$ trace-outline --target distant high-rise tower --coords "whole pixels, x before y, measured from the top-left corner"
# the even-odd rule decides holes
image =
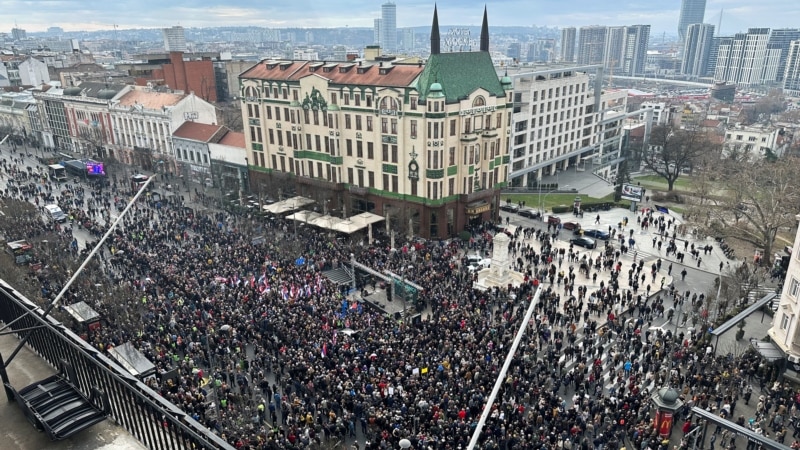
[[[174,26],[170,28],[165,28],[162,30],[164,39],[164,47],[167,52],[186,52],[187,50],[184,28],[181,26]]]
[[[711,55],[714,38],[715,25],[705,24],[692,24],[688,26],[683,53],[683,59],[681,69],[681,73],[697,78],[707,76],[709,64],[711,61]]]
[[[621,69],[625,75],[634,76],[644,73],[645,64],[647,59],[647,51],[649,43],[650,25],[635,25],[625,27],[625,33],[623,49],[623,61]]]
[[[626,39],[626,27],[620,26],[608,27],[605,41],[604,58],[604,67],[608,69],[612,69],[614,73],[621,74],[618,70],[622,68],[624,61],[624,55]]]
[[[381,33],[382,37],[381,42],[381,46],[384,51],[390,53],[397,51],[397,39],[396,16],[396,7],[395,3],[389,1],[382,5],[382,12]]]
[[[706,5],[706,0],[682,0],[678,28],[679,42],[684,43],[689,25],[704,22],[704,17]]]
[[[382,19],[378,18],[377,18],[375,19],[374,20],[374,32],[373,43],[376,45],[381,45],[382,37]]]
[[[413,28],[406,28],[402,30],[402,48],[407,51],[412,51],[415,47],[415,33]]]
[[[738,33],[731,38],[722,39],[719,46],[714,78],[718,81],[725,81],[743,86],[752,86],[764,83],[764,70],[767,52],[767,45],[769,37],[769,28],[750,28],[747,33]]]
[[[26,39],[27,35],[25,30],[16,27],[11,29],[12,39],[15,41]]]
[[[778,62],[776,81],[783,81],[786,66],[790,47],[792,41],[800,40],[800,29],[795,28],[793,29],[772,29],[768,43],[773,48],[780,49],[781,53]]]
[[[790,44],[785,64],[785,70],[783,76],[783,86],[785,91],[790,91],[795,94],[800,93],[800,40],[794,40]]]
[[[577,60],[578,64],[602,64],[604,61],[604,54],[608,29],[606,26],[588,26],[580,28],[579,32],[578,41]]]
[[[575,27],[568,27],[562,29],[561,40],[561,60],[567,62],[573,62],[575,58],[575,49],[576,43],[577,31]]]

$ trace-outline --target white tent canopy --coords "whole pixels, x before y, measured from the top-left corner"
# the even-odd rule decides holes
[[[378,223],[384,220],[384,217],[368,212],[364,212],[357,215],[353,216],[349,218],[352,222],[362,224],[365,226],[372,224]]]
[[[299,209],[307,205],[312,204],[316,201],[301,196],[297,196],[292,198],[280,201],[263,207],[263,210],[275,214],[281,214]]]
[[[322,214],[312,211],[302,210],[294,213],[286,217],[287,219],[294,220],[299,222],[308,223],[313,223],[314,220],[322,217]]]

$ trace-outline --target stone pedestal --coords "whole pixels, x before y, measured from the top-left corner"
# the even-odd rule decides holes
[[[523,274],[510,269],[509,252],[508,250],[510,239],[506,234],[501,232],[496,234],[493,239],[493,250],[490,267],[482,270],[478,273],[478,281],[475,287],[486,289],[492,287],[505,287],[510,284],[518,287],[524,280]]]

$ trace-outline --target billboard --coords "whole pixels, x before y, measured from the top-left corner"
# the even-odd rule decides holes
[[[637,202],[641,202],[643,198],[644,191],[644,187],[628,184],[622,184],[621,197],[622,199]]]

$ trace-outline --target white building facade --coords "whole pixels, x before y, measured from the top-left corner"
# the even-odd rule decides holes
[[[621,90],[602,91],[598,83],[602,81],[602,67],[598,65],[556,68],[510,75],[514,81],[514,110],[510,143],[510,154],[509,183],[511,187],[535,186],[542,178],[574,166],[578,171],[588,168],[601,178],[611,180],[615,179],[620,159],[620,148],[622,129],[625,119],[629,117],[625,112],[627,93]],[[590,72],[596,74],[593,81],[590,77]]]
[[[112,102],[109,108],[114,132],[114,151],[118,158],[128,164],[134,165],[150,170],[177,173],[171,134],[187,120],[216,125],[216,111],[213,105],[192,94],[188,95],[153,91],[136,87]]]
[[[800,364],[800,327],[798,327],[798,318],[800,314],[800,229],[798,229],[793,245],[785,279],[779,301],[779,305],[773,317],[772,326],[767,333],[771,339],[786,355],[791,367]],[[795,217],[800,221],[800,215]]]

